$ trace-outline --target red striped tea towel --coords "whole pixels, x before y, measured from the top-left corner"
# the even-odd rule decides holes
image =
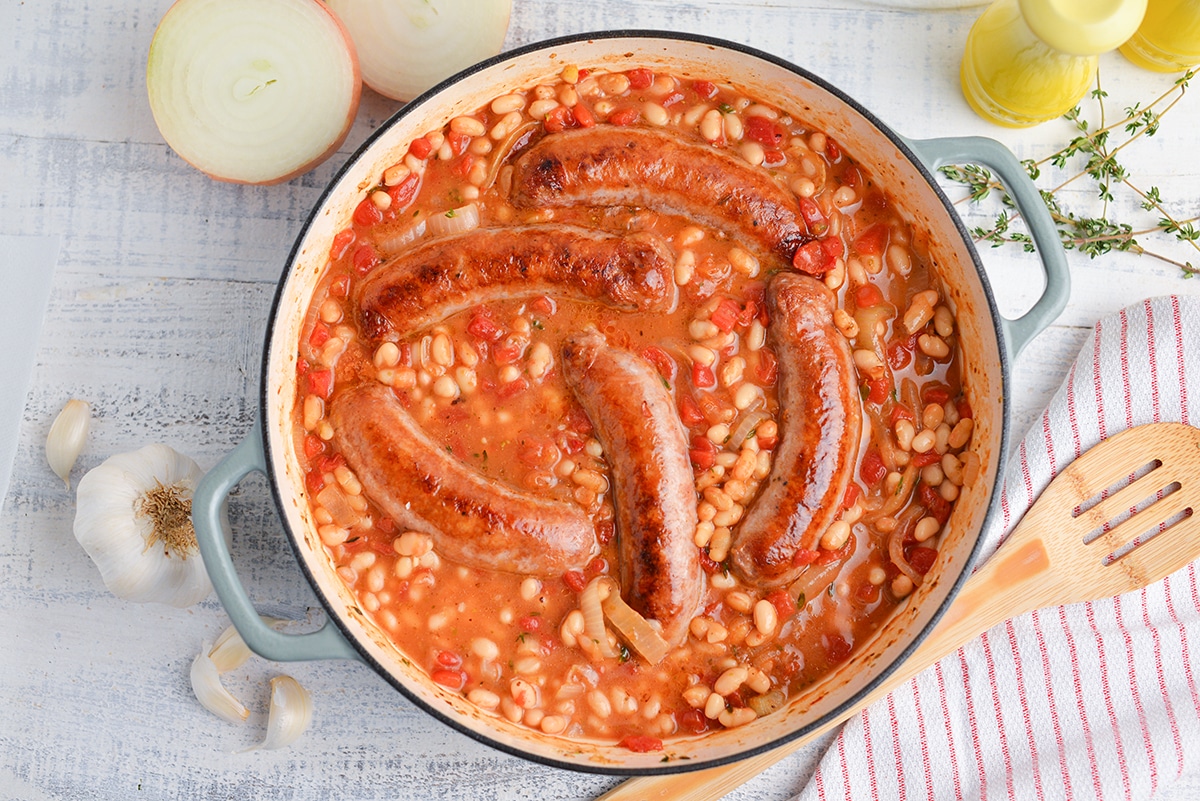
[[[796,801],[850,799],[1147,799],[1166,791],[1184,776],[1200,774],[1200,561],[1143,591],[1099,602],[1038,611],[997,626],[848,722],[821,760]],[[990,555],[1057,472],[1095,443],[1125,428],[1154,421],[1177,421],[1200,426],[1200,297],[1169,297],[1148,300],[1100,321],[1046,411],[1017,448],[1004,475],[1000,516],[985,532],[985,555]]]

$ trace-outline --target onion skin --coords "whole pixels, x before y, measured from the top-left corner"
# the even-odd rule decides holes
[[[335,153],[345,140],[353,124],[361,94],[361,73],[353,41],[342,23],[325,4],[314,0],[273,0],[282,7],[292,7],[320,20],[316,28],[333,33],[334,47],[341,46],[346,61],[339,65],[348,70],[347,95],[341,95],[334,111],[343,115],[332,128],[336,133],[322,137],[324,149],[307,153],[303,148],[296,159],[289,159],[277,170],[263,169],[262,147],[274,143],[252,142],[248,136],[242,142],[229,144],[226,152],[236,152],[242,163],[214,152],[207,142],[229,135],[240,119],[224,119],[197,111],[191,119],[178,119],[172,102],[176,92],[183,93],[182,103],[190,108],[214,105],[212,96],[199,98],[171,83],[180,83],[195,73],[216,81],[208,76],[218,71],[211,64],[229,56],[196,50],[189,54],[192,59],[176,57],[171,48],[186,39],[187,33],[197,15],[212,14],[245,5],[241,0],[177,0],[163,17],[151,45],[147,63],[147,90],[153,115],[161,133],[174,152],[188,164],[218,181],[251,185],[272,185],[290,180],[309,171]],[[293,128],[285,124],[278,127],[285,133],[276,138],[281,143],[288,143],[287,135]],[[207,127],[212,130],[212,136],[197,136],[190,126],[201,132]],[[234,56],[249,60],[254,56],[241,51]],[[235,84],[227,87],[230,97],[237,90]],[[299,116],[307,115],[312,109],[300,109]],[[266,5],[262,0],[254,0],[259,5]]]

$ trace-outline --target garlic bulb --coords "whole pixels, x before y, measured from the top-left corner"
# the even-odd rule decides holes
[[[191,684],[197,700],[209,711],[225,720],[235,723],[245,722],[249,714],[248,709],[222,686],[218,668],[209,654],[209,644],[205,641],[200,653],[193,662],[190,673]]]
[[[271,696],[267,732],[264,742],[245,750],[249,751],[278,749],[291,744],[309,727],[312,715],[312,702],[310,694],[293,677],[281,675],[271,679]]]
[[[70,489],[69,475],[86,441],[90,425],[91,408],[89,404],[82,400],[70,399],[52,424],[46,440],[46,459],[53,470]]]
[[[212,587],[200,556],[191,517],[192,492],[203,473],[195,462],[165,445],[154,444],[134,452],[115,455],[87,473],[78,483],[77,510],[74,526],[75,537],[96,564],[108,589],[119,597],[138,602],[157,602],[185,608],[209,596]]]

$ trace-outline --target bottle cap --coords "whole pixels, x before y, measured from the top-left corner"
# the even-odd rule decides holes
[[[1117,48],[1135,33],[1146,11],[1147,0],[1019,0],[1020,10],[1029,27],[1037,37],[1056,50],[1078,56],[1098,55]]]

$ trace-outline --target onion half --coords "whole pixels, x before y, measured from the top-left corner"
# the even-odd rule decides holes
[[[509,23],[512,0],[328,0],[328,5],[341,19],[355,42],[365,83],[380,94],[396,100],[411,100],[440,81],[477,62],[500,53]]]
[[[353,44],[342,24],[323,4],[314,0],[177,0],[161,20],[150,47],[146,77],[150,106],[157,125],[168,145],[187,162],[218,180],[252,184],[277,184],[307,171],[336,151],[349,131],[357,109],[361,89],[359,67]]]

